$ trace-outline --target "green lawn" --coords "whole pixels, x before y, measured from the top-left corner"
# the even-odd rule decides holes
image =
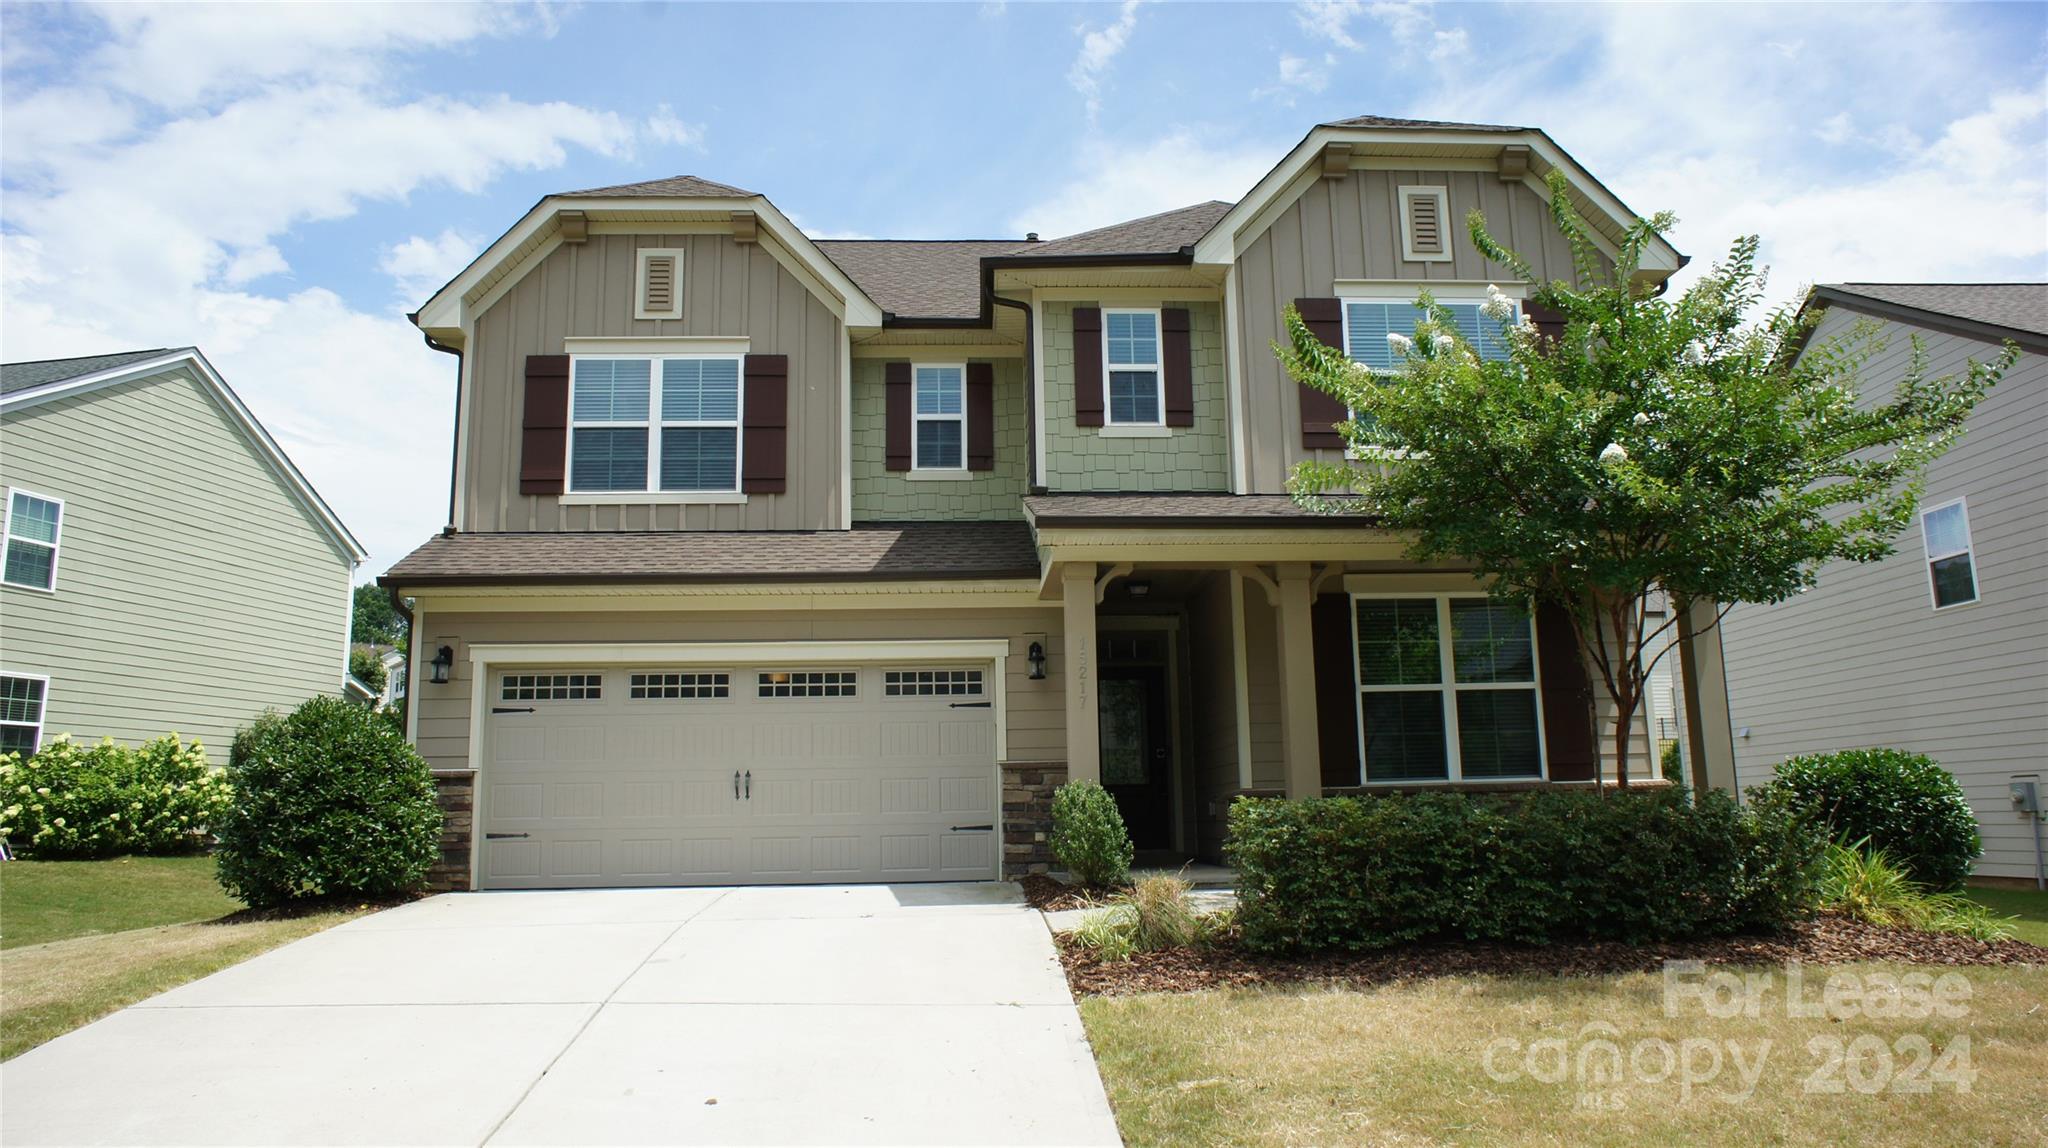
[[[352,918],[357,912],[328,912],[293,918],[222,923],[219,919],[242,907],[217,887],[211,857],[129,858],[90,862],[0,862],[0,1025],[0,1059],[6,1059],[125,1006]]]
[[[2020,918],[2014,924],[2016,938],[2038,945],[2048,946],[2048,892],[1971,887],[1966,892],[1970,898],[1988,907],[2001,916]]]
[[[20,861],[0,863],[0,949],[39,944],[74,937],[218,918],[242,907],[215,883],[215,859],[205,855],[184,857],[142,857],[95,861]]]
[[[1770,969],[1777,995],[1764,995],[1758,1016],[1713,1017],[1692,1003],[1667,1017],[1660,974],[1573,978],[1452,977],[1364,990],[1245,990],[1085,999],[1080,1009],[1123,1135],[1129,1145],[1500,1144],[1649,1146],[1698,1144],[1979,1146],[2048,1143],[2040,1090],[2048,1068],[2048,969],[1954,969],[1971,991],[1961,1017],[1800,1017],[1786,1007],[1784,971]],[[1872,965],[1809,971],[1804,996],[1815,998],[1829,974],[1938,975],[1952,970]],[[1600,1080],[1602,1042],[1620,1051],[1618,1080]],[[1974,1070],[1965,1092],[1950,1068]],[[1943,1061],[1965,1036],[1968,1052]],[[1828,1049],[1847,1054],[1829,1071]]]

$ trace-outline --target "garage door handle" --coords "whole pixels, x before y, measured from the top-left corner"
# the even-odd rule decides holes
[[[950,831],[954,832],[969,831],[993,831],[995,825],[991,824],[965,825],[958,825],[950,827]]]
[[[993,702],[987,701],[981,701],[979,702],[958,702],[949,704],[949,708],[991,708]]]
[[[488,832],[484,835],[486,840],[512,839],[525,839],[531,836],[527,833],[496,833]]]
[[[741,771],[735,770],[733,776],[733,788],[735,800],[739,800],[741,796]]]
[[[751,771],[747,770],[745,776],[745,796],[747,800],[751,801]]]
[[[496,714],[519,713],[532,713],[536,712],[535,707],[493,707],[491,713]]]

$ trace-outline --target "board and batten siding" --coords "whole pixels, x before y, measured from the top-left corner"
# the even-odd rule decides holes
[[[853,484],[853,517],[856,522],[1015,520],[1023,518],[1022,500],[1027,488],[1027,437],[1022,363],[1016,358],[993,360],[994,454],[993,470],[972,472],[961,480],[912,479],[908,473],[886,468],[887,403],[885,383],[886,359],[861,359],[854,361],[852,394]]]
[[[204,742],[214,763],[224,763],[234,731],[270,708],[287,709],[314,695],[341,692],[350,608],[352,560],[197,379],[179,371],[55,400],[11,412],[0,432],[0,481],[64,500],[55,593],[0,586],[0,668],[50,676],[44,740],[69,731],[77,740],[138,742],[173,731]]]
[[[456,650],[456,664],[446,685],[419,684],[412,702],[418,709],[416,746],[434,768],[468,768],[472,681],[469,644],[617,642],[762,642],[1008,639],[1010,652],[1006,662],[1007,760],[1017,762],[1066,762],[1063,619],[1057,603],[1045,608],[1003,609],[839,610],[793,607],[785,612],[537,611],[523,614],[439,612],[428,598],[421,603],[423,649],[448,645]],[[1042,637],[1047,647],[1047,677],[1033,682],[1026,653],[1033,638]],[[814,668],[795,663],[781,668]]]
[[[1509,270],[1484,258],[1472,244],[1464,219],[1470,210],[1482,210],[1496,239],[1525,258],[1544,279],[1574,279],[1570,248],[1552,223],[1546,199],[1524,184],[1503,182],[1494,171],[1354,170],[1342,179],[1318,179],[1260,235],[1245,247],[1231,270],[1242,334],[1237,346],[1247,464],[1245,493],[1282,493],[1293,466],[1304,459],[1341,463],[1341,451],[1308,451],[1302,447],[1298,385],[1285,375],[1270,347],[1285,340],[1282,312],[1296,299],[1333,297],[1337,281],[1402,281],[1404,298],[1435,282],[1512,285]],[[1453,259],[1431,263],[1402,259],[1396,188],[1411,185],[1446,187],[1449,207],[1444,226]]]
[[[759,244],[739,244],[726,234],[608,234],[556,248],[477,318],[469,352],[471,373],[462,490],[464,528],[471,531],[793,530],[841,528],[840,489],[844,458],[840,402],[845,331],[830,308]],[[618,338],[667,336],[748,337],[752,353],[789,356],[787,492],[751,495],[744,504],[564,505],[557,497],[520,494],[520,454],[526,356],[563,353],[569,337]],[[638,249],[683,249],[681,320],[634,319]]]
[[[1976,602],[1937,611],[1932,606],[1923,536],[1917,521],[1897,540],[1897,554],[1876,564],[1835,563],[1820,570],[1816,588],[1778,605],[1740,605],[1728,615],[1725,644],[1738,780],[1744,788],[1770,780],[1775,766],[1789,756],[1843,749],[1889,746],[1928,754],[1957,776],[1979,818],[1984,849],[1978,874],[2027,878],[2035,875],[2031,824],[2011,809],[2007,784],[2025,774],[2048,784],[2048,507],[2048,356],[2028,352],[1972,413],[1965,436],[1929,469],[1922,508],[1966,498],[1979,596]],[[1988,360],[1998,352],[1992,343],[1886,320],[1881,326],[1888,345],[1861,370],[1866,405],[1885,401],[1908,367],[1915,330],[1925,343],[1931,375],[1963,371],[1967,359]],[[1813,337],[1825,340],[1869,319],[1838,303],[1830,307]]]

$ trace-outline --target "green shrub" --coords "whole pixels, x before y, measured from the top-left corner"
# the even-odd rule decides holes
[[[1362,950],[1439,938],[1541,943],[1568,938],[1607,938],[1641,942],[1777,927],[1811,911],[1821,839],[1812,823],[1793,811],[1747,812],[1718,792],[1695,804],[1681,789],[1623,794],[1552,790],[1509,796],[1432,793],[1296,800],[1240,799],[1231,807],[1226,852],[1238,872],[1238,924],[1247,947],[1268,951]]]
[[[1127,880],[1134,849],[1112,795],[1092,781],[1066,783],[1055,792],[1052,808],[1053,831],[1050,843],[1055,859],[1071,874],[1085,885],[1099,887],[1118,885]]]
[[[1997,917],[1989,908],[1957,893],[1931,892],[1916,882],[1881,849],[1870,849],[1864,844],[1837,843],[1830,845],[1821,866],[1821,902],[1824,907],[1865,922],[1967,936],[1981,940],[2001,940],[2013,936],[2012,918]]]
[[[67,735],[59,735],[26,761],[14,752],[0,756],[0,835],[28,856],[44,859],[68,859],[190,851],[206,844],[209,831],[225,813],[231,794],[222,772],[209,768],[203,746],[170,734],[133,749],[109,740],[82,749]]]
[[[1680,785],[1685,784],[1683,753],[1680,742],[1676,740],[1665,742],[1660,752],[1660,774],[1664,780]]]
[[[323,896],[383,897],[419,889],[438,854],[441,819],[431,774],[424,760],[387,721],[367,709],[336,698],[318,696],[287,715],[267,714],[235,736],[230,767],[236,802],[220,826],[219,878],[224,888],[250,906],[267,907]]]
[[[1877,748],[1790,758],[1778,767],[1774,780],[1759,788],[1775,799],[1804,806],[1825,821],[1834,840],[1846,842],[1868,841],[1870,847],[1882,851],[1915,880],[1940,892],[1960,889],[1981,851],[1977,820],[1956,778],[1929,757],[1896,749]]]

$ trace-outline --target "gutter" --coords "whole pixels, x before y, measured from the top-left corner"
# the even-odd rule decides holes
[[[458,493],[456,487],[456,455],[460,448],[460,422],[462,415],[461,369],[463,354],[462,350],[441,343],[423,329],[422,333],[426,344],[430,349],[455,356],[458,364],[452,430],[454,442],[451,452],[451,470],[447,521],[451,529],[454,522]],[[417,312],[408,317],[417,323]],[[411,621],[410,613],[406,613],[407,621]]]
[[[1025,417],[1027,473],[1027,492],[1041,489],[1036,470],[1036,415],[1035,371],[1036,347],[1032,307],[1027,303],[991,294],[984,297],[996,305],[1014,308],[1021,312],[1025,330],[1025,355],[1023,363],[1023,381],[1026,403]]]

